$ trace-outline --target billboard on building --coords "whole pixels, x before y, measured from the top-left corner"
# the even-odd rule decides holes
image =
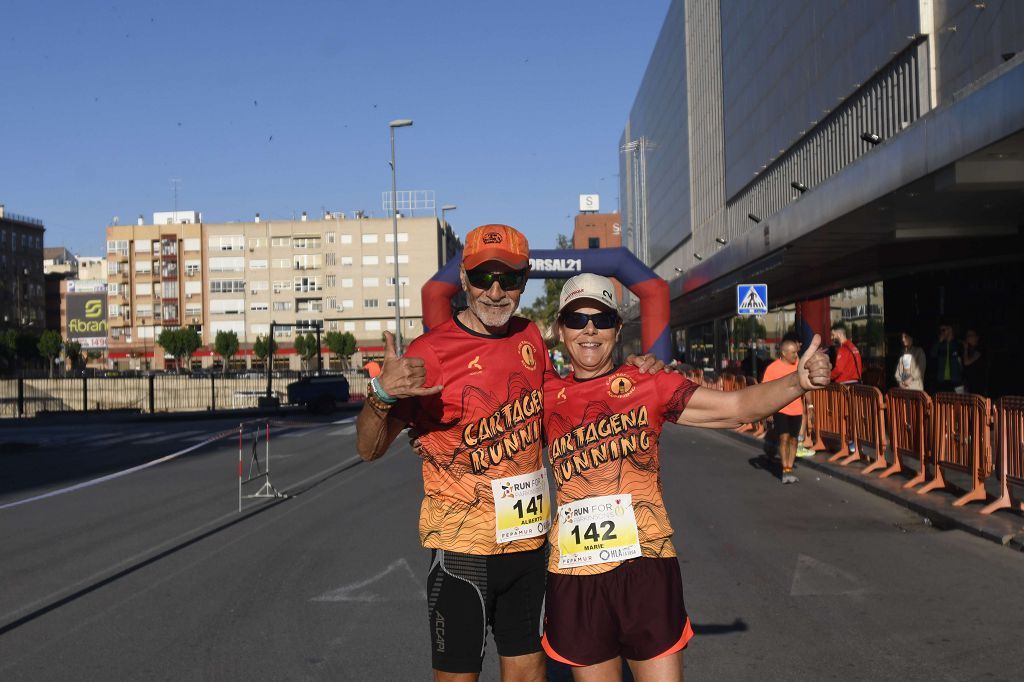
[[[108,331],[107,314],[107,299],[105,291],[85,293],[67,293],[66,298],[66,315],[67,323],[66,338],[78,342],[86,349],[102,349],[107,347],[107,335]]]
[[[595,194],[581,194],[579,197],[579,208],[580,212],[596,212],[600,210],[600,204],[599,195]]]

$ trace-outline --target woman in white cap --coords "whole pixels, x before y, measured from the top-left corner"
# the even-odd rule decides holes
[[[664,422],[711,428],[730,428],[768,416],[808,391],[828,385],[830,366],[817,335],[799,361],[797,372],[778,380],[728,393],[701,388],[678,373],[642,374],[632,367],[615,365],[613,359],[622,326],[610,279],[586,273],[567,280],[561,292],[557,330],[568,351],[573,371],[568,377],[546,379],[544,422],[550,463],[556,483],[558,511],[551,533],[543,646],[550,657],[572,666],[576,680],[619,680],[624,657],[638,681],[682,679],[682,650],[692,635],[683,600],[682,583],[668,516],[662,500],[658,440]]]

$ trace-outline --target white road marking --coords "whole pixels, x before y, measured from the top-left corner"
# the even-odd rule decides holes
[[[340,587],[315,597],[310,601],[319,602],[373,602],[407,600],[426,600],[426,591],[409,566],[405,558],[400,558],[369,578]]]

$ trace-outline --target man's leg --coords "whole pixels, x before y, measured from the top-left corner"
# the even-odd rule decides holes
[[[546,678],[546,661],[543,651],[519,656],[500,656],[501,679],[505,682],[544,682]]]
[[[486,557],[451,552],[444,550],[434,550],[432,563],[427,580],[429,631],[432,647],[432,664],[435,680],[446,682],[476,682],[481,669],[486,632],[487,608]]]
[[[540,641],[547,574],[547,552],[545,547],[534,550],[495,556],[489,559],[489,586],[494,592],[494,609],[491,626],[499,656],[503,682],[543,682],[546,678],[546,660]]]
[[[613,659],[589,666],[572,668],[573,676],[575,682],[620,682],[622,678],[622,659],[618,656]]]

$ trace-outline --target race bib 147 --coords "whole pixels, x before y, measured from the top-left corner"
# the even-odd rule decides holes
[[[546,534],[550,526],[550,497],[547,480],[546,471],[542,469],[531,473],[491,481],[495,510],[497,544]]]

